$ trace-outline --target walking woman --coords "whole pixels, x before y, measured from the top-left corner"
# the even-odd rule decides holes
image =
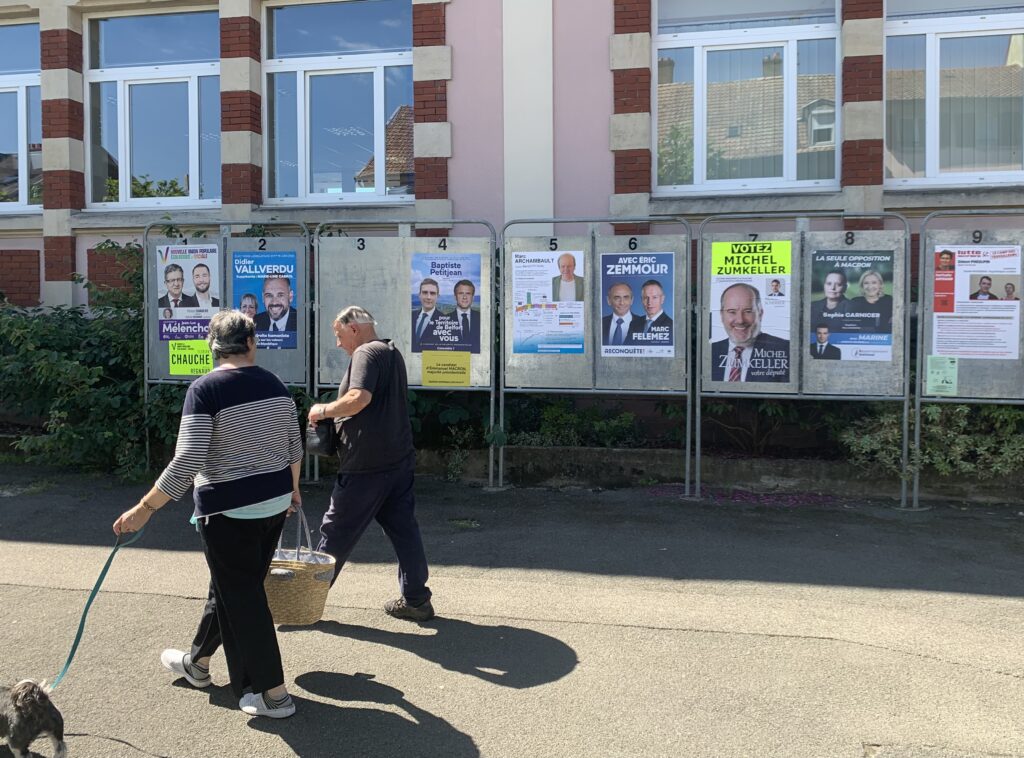
[[[255,365],[256,349],[254,321],[239,311],[220,311],[210,319],[208,341],[217,367],[191,384],[185,397],[175,456],[142,500],[113,523],[115,534],[139,531],[155,512],[171,500],[180,499],[194,482],[195,511],[192,520],[198,526],[211,576],[208,599],[190,652],[166,649],[160,658],[164,666],[200,689],[210,685],[210,656],[223,645],[231,684],[243,713],[284,719],[296,711],[286,690],[280,652],[263,584],[287,514],[301,506],[299,481],[302,447],[295,406],[284,384],[273,374]]]

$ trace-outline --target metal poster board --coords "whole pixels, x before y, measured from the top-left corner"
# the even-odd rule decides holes
[[[310,302],[307,237],[269,237],[228,237],[226,243],[227,307],[238,309],[250,315],[256,323],[259,365],[272,372],[288,385],[307,385],[309,360],[309,310]]]
[[[801,295],[802,325],[794,342],[803,354],[801,391],[807,394],[836,395],[857,395],[902,398],[905,392],[906,367],[904,358],[906,349],[905,315],[908,266],[905,256],[906,236],[902,231],[838,231],[834,232],[807,232],[804,236],[804,274]]]
[[[697,343],[702,354],[702,390],[717,393],[740,395],[791,394],[797,392],[803,355],[800,338],[801,304],[797,294],[801,292],[803,271],[799,234],[770,232],[744,234],[732,232],[703,236],[702,243],[701,320]]]
[[[146,381],[187,383],[212,369],[212,360],[206,341],[209,319],[219,310],[225,308],[222,239],[215,233],[209,237],[197,236],[179,238],[145,237],[146,347]]]
[[[1021,329],[1022,252],[1024,233],[1020,230],[934,229],[922,233],[922,281],[921,288],[922,318],[921,363],[917,369],[922,373],[921,393],[923,397],[971,400],[1006,400],[1024,402],[1024,333]]]
[[[690,300],[689,277],[689,237],[685,235],[598,236],[595,240],[594,292],[591,315],[594,346],[594,387],[601,390],[664,391],[684,392],[688,386],[689,320]]]
[[[336,346],[332,326],[336,314],[347,305],[362,305],[375,316],[378,336],[393,340],[405,359],[410,387],[445,389],[490,389],[492,380],[492,312],[493,294],[492,245],[490,238],[349,236],[345,237],[320,237],[317,248],[317,386],[337,386],[348,367],[349,356]]]
[[[596,291],[591,240],[589,236],[547,236],[543,237],[506,237],[504,241],[502,310],[504,343],[504,388],[569,389],[593,387],[594,337],[594,309],[587,306]]]

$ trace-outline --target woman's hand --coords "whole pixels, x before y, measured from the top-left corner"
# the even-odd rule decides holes
[[[152,511],[144,507],[141,502],[123,513],[113,524],[113,530],[115,534],[120,535],[126,533],[138,532],[146,525],[152,515]]]
[[[296,489],[292,491],[291,499],[291,503],[287,511],[288,516],[302,507],[301,495],[300,491]]]
[[[319,421],[326,417],[324,414],[324,406],[321,404],[315,404],[310,409],[308,416],[309,425],[311,426],[315,425]]]

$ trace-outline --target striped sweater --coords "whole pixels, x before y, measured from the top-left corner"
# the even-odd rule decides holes
[[[215,370],[192,383],[185,398],[174,457],[157,480],[156,487],[175,500],[180,499],[194,482],[195,516],[202,517],[222,513],[292,492],[291,463],[301,460],[303,454],[301,436],[294,403],[282,381],[258,365],[234,369]]]

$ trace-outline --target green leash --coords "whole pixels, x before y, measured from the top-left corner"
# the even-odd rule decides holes
[[[70,667],[82,638],[87,617],[91,606],[119,549],[132,544],[140,538],[145,530],[144,526],[130,538],[123,542],[121,540],[124,535],[118,535],[113,548],[89,596],[81,617],[76,636],[67,659],[62,669],[53,682],[49,686],[52,691],[62,680]]]

